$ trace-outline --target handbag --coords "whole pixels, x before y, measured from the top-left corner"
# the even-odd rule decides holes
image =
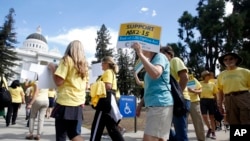
[[[8,107],[8,105],[12,102],[12,98],[10,93],[7,89],[7,88],[4,83],[3,78],[1,75],[0,90],[0,109],[5,108],[3,107]]]
[[[102,111],[106,113],[109,113],[111,109],[111,96],[112,92],[111,91],[107,91],[106,93],[106,97],[104,98],[100,98],[96,106],[94,107],[93,108],[97,110]]]
[[[174,116],[179,117],[180,117],[187,114],[188,111],[186,106],[185,104],[185,100],[183,95],[182,92],[181,88],[179,84],[174,77],[170,74],[170,81],[169,83],[171,87],[171,89],[169,89],[168,85],[167,87],[170,92],[171,92],[173,99],[174,103],[173,108],[173,112]],[[163,79],[165,80],[164,77]]]
[[[115,91],[111,90],[106,90],[106,96],[104,97],[99,97],[99,99],[97,103],[98,104],[93,104],[92,102],[92,108],[96,110],[103,111],[105,113],[109,113],[111,109],[112,105],[111,107],[111,95],[114,94],[115,96]],[[94,98],[92,97],[91,101],[94,102],[95,102]],[[93,88],[91,91],[97,92],[98,91],[94,91]],[[96,83],[99,83],[97,82],[101,80],[99,80],[98,79]],[[113,80],[114,82],[114,78],[113,76]],[[101,86],[100,84],[99,88]],[[92,94],[91,96],[93,96]]]

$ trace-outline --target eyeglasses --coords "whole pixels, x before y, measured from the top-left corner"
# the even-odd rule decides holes
[[[235,59],[232,57],[227,57],[229,58],[224,58],[223,61],[230,61]]]

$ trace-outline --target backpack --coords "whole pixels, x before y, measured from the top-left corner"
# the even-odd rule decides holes
[[[170,74],[170,81],[171,91],[170,89],[173,98],[174,104],[173,108],[173,112],[174,116],[178,117],[182,116],[186,114],[188,110],[187,110],[184,97],[182,91],[182,90],[179,84],[174,77]]]
[[[1,77],[0,88],[0,109],[3,109],[4,107],[8,107],[8,105],[12,102],[12,98],[10,93],[7,89],[5,85],[4,87],[3,84],[4,84],[3,77]]]

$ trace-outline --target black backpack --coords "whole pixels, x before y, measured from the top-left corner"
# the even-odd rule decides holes
[[[174,103],[173,112],[174,116],[178,117],[182,116],[186,114],[188,110],[187,110],[184,97],[182,91],[182,90],[179,84],[174,77],[170,74],[170,79],[171,91],[170,89],[173,99]]]
[[[3,77],[1,77],[0,88],[0,109],[3,109],[4,107],[8,107],[9,104],[11,104],[12,100],[11,94],[10,93],[4,85],[3,87],[4,80],[3,82]]]

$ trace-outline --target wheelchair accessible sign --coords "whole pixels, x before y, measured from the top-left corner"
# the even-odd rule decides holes
[[[136,115],[136,97],[134,96],[126,96],[122,95],[120,98],[119,105],[120,112],[123,116],[123,117],[127,118],[126,117],[128,118],[129,117],[135,117]]]

